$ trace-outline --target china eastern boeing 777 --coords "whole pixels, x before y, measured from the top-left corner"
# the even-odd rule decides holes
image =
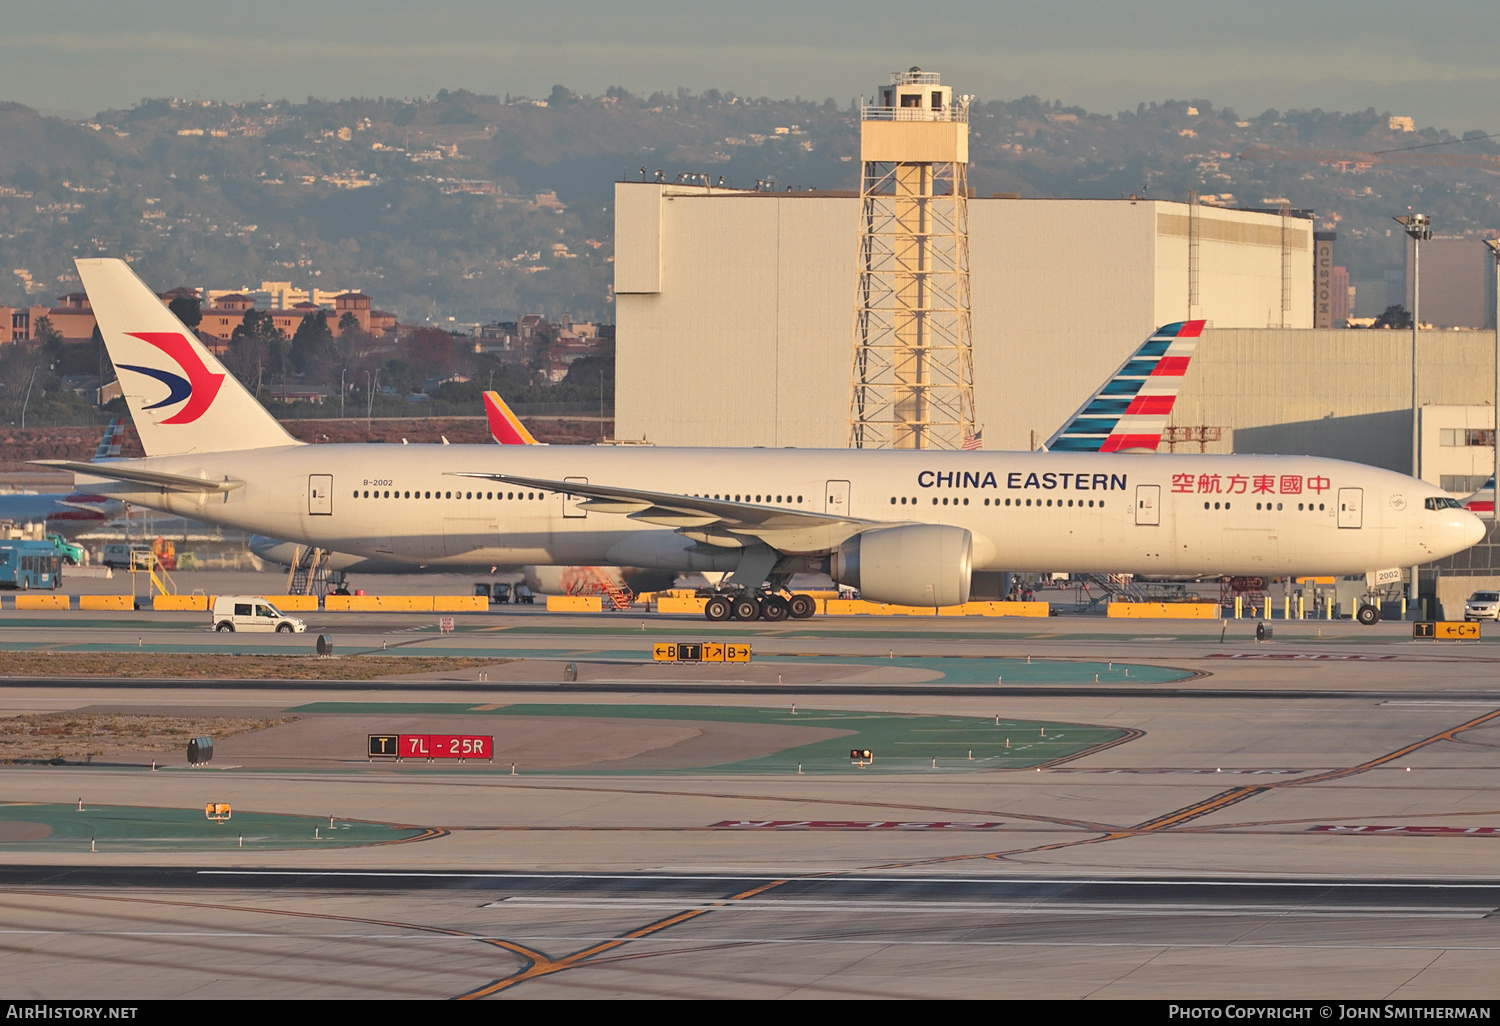
[[[967,601],[973,572],[1068,569],[1174,575],[1361,574],[1436,560],[1472,545],[1484,534],[1480,521],[1435,487],[1394,472],[1323,458],[1086,451],[988,452],[457,445],[301,445],[282,428],[121,261],[84,258],[78,266],[147,457],[104,464],[65,463],[92,490],[165,512],[342,552],[430,567],[476,564],[626,565],[684,571],[730,571],[725,594],[709,601],[708,616],[779,619],[809,611],[777,592],[791,572],[819,569],[877,601],[937,607]]]

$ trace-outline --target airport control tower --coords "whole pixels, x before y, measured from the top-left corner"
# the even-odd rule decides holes
[[[880,88],[876,103],[861,107],[861,214],[848,445],[852,448],[960,449],[975,435],[967,209],[968,96],[955,97],[938,75],[915,68],[893,74],[889,84]]]

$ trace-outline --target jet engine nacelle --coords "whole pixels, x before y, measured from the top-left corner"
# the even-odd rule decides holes
[[[830,573],[836,582],[859,588],[862,598],[873,601],[919,606],[950,606],[969,601],[972,559],[972,534],[967,530],[956,526],[914,524],[864,532],[844,542],[831,558]]]

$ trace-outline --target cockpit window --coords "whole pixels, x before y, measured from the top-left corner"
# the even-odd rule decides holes
[[[1425,507],[1429,510],[1449,509],[1450,508],[1459,509],[1463,508],[1461,503],[1456,499],[1449,497],[1430,497],[1425,500]]]

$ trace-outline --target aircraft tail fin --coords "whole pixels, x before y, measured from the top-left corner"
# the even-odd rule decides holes
[[[300,445],[121,259],[107,258],[77,259],[77,266],[146,455],[151,456]]]
[[[1492,475],[1483,486],[1461,501],[1461,505],[1472,512],[1487,512],[1493,514],[1495,510],[1496,480]]]
[[[489,429],[493,439],[498,443],[504,445],[538,445],[537,441],[499,395],[494,391],[485,391],[484,396],[485,409]]]
[[[119,458],[122,448],[124,432],[124,418],[115,418],[107,425],[104,433],[93,457],[93,462]]]
[[[1086,402],[1044,444],[1049,451],[1115,452],[1120,451],[1156,451],[1186,371],[1206,322],[1200,319],[1168,324],[1158,328]]]

